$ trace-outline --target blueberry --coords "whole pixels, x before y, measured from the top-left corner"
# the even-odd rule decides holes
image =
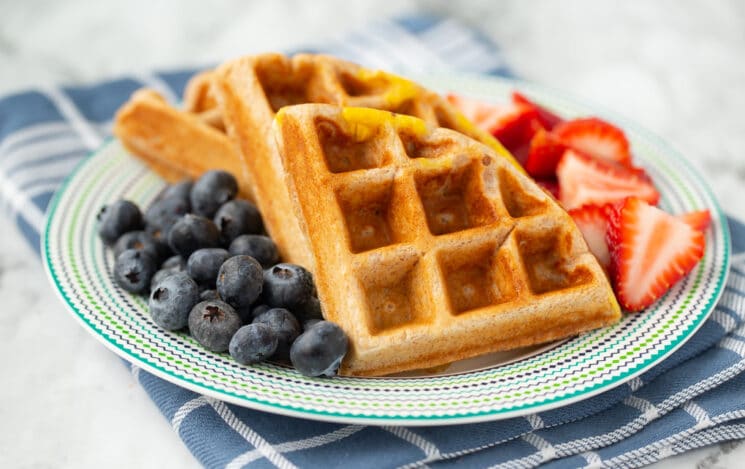
[[[293,365],[301,374],[312,377],[321,376],[335,376],[348,347],[348,338],[342,329],[337,325],[328,321],[320,321],[309,328],[294,341],[290,351],[290,358]]]
[[[262,314],[270,309],[271,309],[271,307],[265,304],[258,304],[260,305],[253,306],[250,311],[251,315],[251,320],[255,319],[256,318]]]
[[[171,272],[171,274],[159,282],[152,291],[149,300],[149,311],[154,322],[166,330],[176,330],[184,328],[188,323],[189,314],[192,309],[200,300],[198,289],[196,282],[184,272]]]
[[[145,230],[155,239],[167,244],[168,240],[168,235],[174,224],[190,211],[190,205],[189,200],[173,196],[155,201],[146,211],[144,216],[145,224]]]
[[[244,365],[248,365],[261,362],[272,356],[275,352],[277,347],[278,341],[277,335],[265,324],[258,323],[256,324],[251,324],[241,327],[233,336],[229,345],[229,352],[233,359]]]
[[[200,293],[200,301],[214,300],[218,300],[220,299],[218,294],[216,290],[212,289],[205,289],[207,290],[202,290]]]
[[[151,278],[150,285],[150,289],[151,291],[157,287],[159,283],[160,283],[167,277],[173,274],[177,273],[177,271],[169,269],[161,269],[156,271]]]
[[[174,255],[165,260],[161,265],[160,269],[167,269],[177,271],[186,271],[186,262],[182,256],[178,255]]]
[[[317,324],[318,324],[324,321],[321,319],[310,319],[305,321],[302,325],[303,326],[303,330],[306,331]]]
[[[255,205],[248,201],[244,200],[231,200],[220,207],[214,217],[214,221],[218,228],[220,229],[223,243],[227,246],[237,237],[244,234],[258,234],[263,232],[263,222],[259,211]]]
[[[195,182],[190,194],[191,207],[194,213],[210,218],[212,218],[220,207],[225,203],[234,198],[238,191],[237,181],[230,173],[220,170],[212,170],[205,173]]]
[[[223,263],[219,270],[216,283],[217,290],[220,297],[225,301],[237,309],[243,309],[249,307],[260,296],[262,289],[263,273],[260,264],[253,258],[249,256],[236,256],[228,259]]]
[[[133,202],[126,200],[119,200],[111,204],[102,207],[97,216],[99,224],[98,231],[99,235],[106,245],[112,245],[125,233],[142,229],[143,223],[142,215],[139,208]]]
[[[300,305],[297,305],[292,311],[300,321],[307,321],[315,319],[323,319],[322,308],[319,300],[314,296],[310,296],[307,300]]]
[[[143,250],[154,259],[157,260],[161,259],[164,253],[151,236],[144,231],[131,231],[122,235],[115,243],[113,249],[115,257],[118,257],[124,250],[131,249]]]
[[[132,249],[127,249],[118,256],[114,264],[114,278],[117,284],[128,292],[135,293],[146,293],[149,288],[151,279],[156,270],[156,263],[154,259],[142,250]]]
[[[241,326],[241,321],[234,309],[228,304],[219,300],[208,300],[196,304],[191,310],[188,317],[188,323],[189,329],[193,338],[206,348],[214,352],[223,352],[228,350],[229,344],[231,339],[235,333]]]
[[[282,263],[265,270],[264,275],[264,296],[266,304],[275,307],[287,308],[293,311],[300,311],[306,308],[311,298],[314,294],[315,289],[312,276],[309,271],[302,267],[294,264]]]
[[[186,211],[191,211],[190,204],[190,195],[193,185],[193,181],[189,179],[185,179],[176,183],[167,185],[156,197],[156,201],[171,198],[175,198],[185,200],[189,205],[189,209]]]
[[[187,214],[177,221],[170,230],[168,236],[168,243],[175,253],[187,258],[195,251],[202,248],[215,247],[219,247],[219,231],[212,221],[206,218],[197,215]]]
[[[248,255],[255,258],[265,268],[271,267],[279,262],[279,255],[276,245],[271,238],[261,235],[254,235],[249,234],[237,236],[230,244],[229,251],[232,255]]]
[[[277,335],[278,341],[277,349],[274,356],[279,359],[285,359],[289,358],[290,348],[293,342],[301,332],[301,327],[297,320],[292,313],[285,309],[281,308],[272,308],[261,314],[253,320],[253,324],[261,323],[266,325]]]
[[[203,248],[195,251],[190,255],[187,264],[187,271],[192,278],[199,284],[214,287],[219,270],[222,265],[230,256],[227,250],[219,248]]]
[[[169,258],[161,264],[160,269],[156,271],[151,280],[150,284],[151,290],[161,281],[170,274],[177,272],[186,272],[186,264],[181,256],[176,255]]]

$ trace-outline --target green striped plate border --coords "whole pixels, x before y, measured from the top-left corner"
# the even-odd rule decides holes
[[[626,129],[637,161],[648,170],[662,194],[661,207],[673,214],[708,208],[713,218],[703,259],[691,274],[645,312],[626,316],[618,325],[597,330],[553,346],[494,355],[460,365],[461,371],[429,376],[315,379],[302,376],[290,368],[269,364],[246,367],[233,362],[229,356],[206,351],[186,334],[163,331],[150,320],[145,299],[124,292],[114,284],[111,274],[113,259],[96,236],[95,217],[101,205],[124,197],[146,206],[163,186],[163,182],[138,161],[128,155],[116,140],[109,142],[79,165],[53,198],[42,240],[43,259],[51,282],[69,310],[84,328],[121,357],[160,377],[190,390],[235,404],[280,414],[321,420],[367,424],[404,425],[441,425],[502,419],[555,408],[591,397],[628,381],[663,360],[690,338],[711,312],[722,291],[728,269],[730,245],[726,219],[706,183],[683,157],[656,137],[613,113],[584,105],[558,92],[523,81],[453,75],[421,79],[427,86],[443,91],[454,91],[489,101],[505,101],[514,88],[567,116],[599,115]]]

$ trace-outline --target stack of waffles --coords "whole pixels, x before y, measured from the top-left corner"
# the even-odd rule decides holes
[[[274,238],[285,261],[301,264],[313,270],[325,317],[339,324],[349,336],[351,348],[340,369],[343,375],[371,376],[432,367],[479,354],[541,343],[573,335],[618,321],[621,314],[604,272],[588,249],[573,221],[557,203],[524,174],[514,160],[493,137],[473,126],[440,96],[412,82],[384,72],[369,70],[329,56],[264,54],[235,60],[195,77],[187,88],[184,111],[175,110],[150,91],[138,91],[119,113],[114,131],[127,148],[169,179],[173,167],[192,177],[209,168],[223,168],[238,175],[245,194],[250,194],[262,211],[269,234]],[[147,106],[169,117],[153,124],[133,110]]]

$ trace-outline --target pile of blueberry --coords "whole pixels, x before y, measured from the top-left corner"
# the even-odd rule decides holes
[[[228,352],[238,362],[246,365],[268,360],[290,362],[302,374],[310,376],[334,376],[347,350],[348,338],[336,324],[322,319],[321,308],[311,274],[302,266],[280,262],[276,244],[265,235],[260,213],[250,201],[235,199],[238,189],[236,179],[227,172],[216,170],[207,172],[195,182],[185,181],[166,187],[144,213],[131,201],[119,200],[102,208],[98,216],[99,234],[106,245],[112,247],[115,255],[114,278],[117,284],[130,293],[149,295],[149,311],[155,323],[166,330],[175,331],[185,329],[204,347],[215,352]]]

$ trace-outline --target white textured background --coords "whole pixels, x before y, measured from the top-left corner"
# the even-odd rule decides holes
[[[281,49],[336,37],[373,18],[421,10],[455,17],[479,28],[500,44],[517,75],[570,93],[625,115],[663,137],[697,166],[713,188],[725,210],[745,220],[745,2],[737,0],[703,1],[492,1],[269,1],[173,2],[134,0],[126,2],[84,1],[0,0],[0,94],[32,85],[57,82],[81,83],[152,68],[195,66],[250,52]],[[196,463],[116,357],[85,333],[64,310],[48,286],[38,261],[13,229],[0,229],[0,368],[4,376],[0,388],[0,467],[196,467]],[[666,461],[659,467],[745,467],[745,446],[734,443],[710,448]]]

